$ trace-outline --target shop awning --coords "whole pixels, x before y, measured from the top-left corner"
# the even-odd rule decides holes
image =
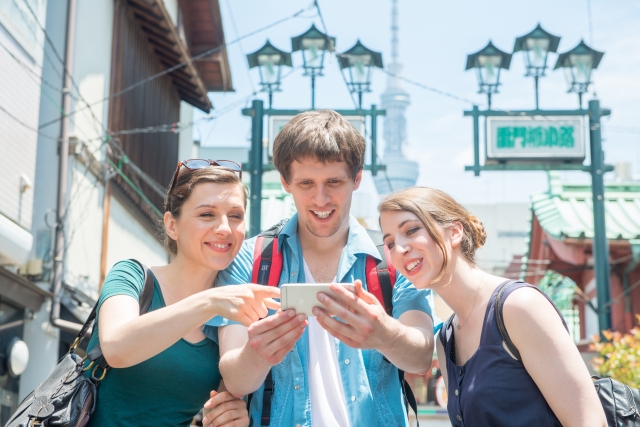
[[[46,298],[52,298],[51,292],[41,289],[33,283],[21,276],[13,273],[4,268],[0,267],[0,297],[8,301],[21,307],[25,307],[34,312],[39,312],[42,304]]]

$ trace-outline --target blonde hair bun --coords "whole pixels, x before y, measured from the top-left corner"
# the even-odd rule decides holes
[[[469,223],[471,235],[474,245],[474,251],[482,247],[486,243],[487,235],[485,228],[481,221],[474,215],[469,215]]]

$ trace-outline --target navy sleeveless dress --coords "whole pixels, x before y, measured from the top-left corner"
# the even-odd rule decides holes
[[[495,321],[495,306],[498,286],[492,295],[486,309],[479,347],[472,357],[462,366],[456,364],[454,329],[451,321],[446,322],[440,335],[447,356],[446,365],[448,380],[448,403],[447,408],[452,425],[456,427],[562,427],[560,423],[521,362],[512,358],[503,346],[503,341]],[[511,292],[522,287],[536,287],[520,282],[510,282],[503,292],[503,302],[507,299]]]

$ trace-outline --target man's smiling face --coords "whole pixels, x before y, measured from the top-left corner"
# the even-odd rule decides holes
[[[317,237],[331,237],[343,226],[348,226],[352,194],[359,187],[362,175],[362,170],[358,173],[355,180],[351,177],[349,166],[344,162],[330,162],[324,163],[311,158],[293,162],[290,167],[290,183],[281,180],[285,190],[292,195],[297,209],[300,223],[304,225],[310,233]]]

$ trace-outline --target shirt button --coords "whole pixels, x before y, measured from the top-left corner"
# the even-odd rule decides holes
[[[353,403],[356,399],[356,397],[355,396],[351,396],[351,400]]]
[[[459,394],[459,392],[456,388],[455,393],[455,395],[458,396]]]
[[[300,424],[296,424],[296,427],[301,427],[301,425]]]
[[[461,369],[459,372],[460,377],[462,375],[463,373],[463,372]]]
[[[344,363],[347,365],[351,364],[350,363],[350,359],[345,359]]]
[[[460,415],[456,415],[456,419],[459,421],[462,421],[462,417]]]
[[[300,387],[297,383],[295,386],[294,384],[294,389],[297,390],[299,390]]]
[[[294,272],[290,275],[293,277],[295,277],[295,272]]]

